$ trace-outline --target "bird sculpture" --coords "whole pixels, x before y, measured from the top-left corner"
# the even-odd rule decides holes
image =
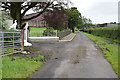
[[[14,21],[16,22],[12,25],[11,25],[9,29],[13,29],[17,31],[16,27],[17,25],[17,20]]]
[[[32,44],[26,41],[28,41],[28,22],[26,22],[26,26],[24,27],[25,31],[25,35],[24,46],[32,46]]]

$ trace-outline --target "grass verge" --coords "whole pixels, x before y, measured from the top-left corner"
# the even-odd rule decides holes
[[[31,27],[30,30],[30,34],[29,32],[30,37],[42,37],[44,32],[44,30],[48,29],[46,28],[39,28]],[[53,30],[56,34],[57,32],[58,31],[53,29]],[[50,35],[49,34],[49,36],[50,36]]]
[[[87,37],[94,41],[102,50],[107,60],[111,63],[113,68],[116,73],[117,74],[118,74],[119,77],[120,75],[119,73],[118,73],[120,71],[118,68],[118,47],[120,47],[120,45],[119,45],[116,43],[115,43],[109,39],[107,38],[99,37],[91,34],[85,33],[84,33]],[[118,71],[118,70],[119,70],[119,71]]]
[[[2,59],[0,55],[0,80],[2,79]]]
[[[42,56],[38,56],[38,57],[32,59],[31,57],[27,56],[24,58],[17,57],[13,57],[5,56],[6,57],[2,57],[2,76],[3,80],[5,78],[28,78],[31,74],[32,76],[32,72],[33,73],[40,68],[40,65],[41,67],[43,63],[39,60],[41,60],[44,58]]]
[[[31,26],[29,35],[32,37],[38,37],[43,36],[44,29],[45,30],[47,29],[45,28],[36,28],[32,27]]]

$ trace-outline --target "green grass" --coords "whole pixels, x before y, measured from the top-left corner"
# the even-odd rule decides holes
[[[27,78],[28,77],[34,72],[40,68],[40,65],[41,67],[43,63],[39,61],[35,61],[33,57],[33,59],[29,57],[26,56],[25,58],[16,57],[10,58],[12,57],[4,56],[6,57],[2,57],[2,65],[3,63],[2,68],[2,78]],[[43,56],[41,59],[41,55],[39,58],[39,56],[35,58],[38,60],[43,59]]]
[[[44,31],[45,30],[47,29],[45,28],[36,28],[32,27],[31,26],[29,35],[32,37],[39,37],[44,35],[42,35]]]
[[[107,60],[111,63],[113,68],[116,73],[120,76],[120,74],[118,74],[118,47],[120,47],[120,45],[119,45],[116,43],[110,43],[111,41],[107,38],[99,37],[91,34],[85,33],[83,33],[87,35],[86,36],[95,42],[102,50]],[[119,69],[119,71],[120,71],[120,70]]]
[[[30,30],[29,36],[32,37],[39,37],[43,36],[44,29],[45,30],[48,28],[37,28],[31,27]],[[57,33],[57,30],[55,30],[53,31]]]
[[[2,79],[2,59],[0,55],[0,80]]]

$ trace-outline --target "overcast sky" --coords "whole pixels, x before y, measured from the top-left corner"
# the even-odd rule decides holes
[[[82,16],[84,16],[91,19],[93,21],[91,22],[95,24],[102,23],[117,22],[118,22],[118,3],[120,0],[71,0],[69,1],[73,2],[74,5],[71,6],[77,7],[80,12],[81,12]],[[31,10],[26,13],[28,14],[34,11]]]
[[[82,16],[84,16],[91,19],[93,23],[105,23],[114,22],[118,22],[118,4],[119,0],[71,0],[71,3],[72,1],[74,5],[73,6],[77,7],[80,12],[81,12]]]

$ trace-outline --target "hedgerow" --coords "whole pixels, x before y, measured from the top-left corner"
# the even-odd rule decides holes
[[[108,38],[115,40],[116,40],[120,41],[120,28],[118,27],[102,27],[98,28],[91,28],[83,30],[81,31],[86,32],[90,34],[93,34],[94,35],[103,37]]]

